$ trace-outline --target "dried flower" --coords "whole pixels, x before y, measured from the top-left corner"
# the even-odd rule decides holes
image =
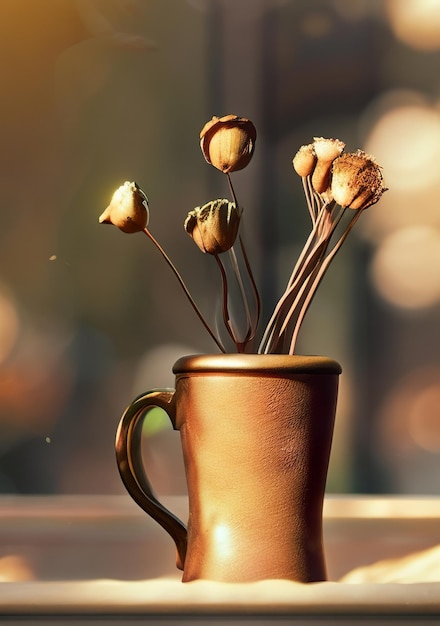
[[[203,154],[207,162],[226,174],[232,172],[240,170],[246,167],[252,158],[256,140],[256,130],[253,124],[250,120],[233,115],[229,115],[219,118],[214,116],[210,121],[205,124],[200,134],[200,143]]]
[[[348,153],[340,156],[333,161],[331,191],[333,198],[340,206],[355,209],[364,209],[376,203],[380,198],[386,189],[383,183],[383,176],[380,166],[375,162],[374,158],[359,150],[355,153]]]
[[[226,174],[232,202],[222,198],[214,200],[189,212],[183,226],[202,252],[213,255],[221,276],[221,313],[227,334],[226,340],[234,343],[238,352],[264,354],[295,353],[298,335],[307,311],[326,272],[365,209],[378,201],[385,190],[381,169],[372,157],[360,150],[354,153],[344,153],[345,145],[341,140],[315,137],[312,143],[301,146],[292,161],[293,168],[302,179],[302,184],[312,224],[311,230],[294,266],[285,288],[266,325],[258,345],[255,344],[261,312],[261,300],[243,240],[239,238],[238,245],[234,245],[238,235],[242,213],[229,173],[243,168],[249,163],[255,147],[256,129],[250,120],[231,115],[220,118],[214,117],[205,125],[200,134],[201,149],[207,161]],[[183,278],[166,252],[147,227],[148,221],[148,199],[135,182],[127,182],[114,193],[110,204],[98,220],[102,223],[113,223],[125,232],[136,232],[142,230],[159,251],[174,274],[184,293],[204,327],[222,353],[228,351],[218,328],[211,328],[190,293]]]
[[[240,221],[241,213],[235,204],[225,199],[218,199],[209,202],[201,207],[197,207],[193,210],[189,212],[184,224],[185,231],[191,236],[202,252],[216,255],[225,252],[231,248],[234,243],[237,236]]]
[[[294,168],[297,174],[303,178],[310,175],[313,172],[317,159],[313,144],[308,144],[300,147],[298,151],[292,161],[293,168]]]
[[[338,139],[326,139],[321,137],[319,138],[314,138],[313,146],[317,159],[316,165],[312,175],[312,186],[317,193],[323,193],[328,189],[330,182],[331,167],[334,159],[340,156],[345,147],[345,143],[344,143]]]
[[[134,233],[144,230],[147,226],[149,217],[148,198],[135,182],[127,181],[115,191],[112,197],[111,202],[99,218],[100,223],[112,224],[116,226],[125,233]]]

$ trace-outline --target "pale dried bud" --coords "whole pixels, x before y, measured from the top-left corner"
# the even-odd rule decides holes
[[[220,118],[214,117],[205,124],[200,134],[200,147],[207,162],[226,174],[232,172],[240,170],[246,167],[252,158],[256,140],[256,130],[253,124],[250,120],[233,115],[228,115]]]
[[[99,218],[100,223],[112,224],[116,226],[125,233],[133,233],[141,231],[147,226],[149,217],[148,199],[144,192],[138,186],[135,182],[127,181],[115,191],[112,197],[111,202]]]
[[[309,144],[301,146],[296,154],[293,159],[292,164],[294,169],[299,176],[304,177],[309,176],[313,172],[317,159],[313,144]]]
[[[237,236],[241,215],[241,211],[237,208],[235,204],[225,199],[218,199],[210,202],[189,212],[184,224],[185,230],[193,239],[202,252],[215,255],[225,252],[231,248],[234,243]]]
[[[348,153],[343,155],[336,159],[333,163],[331,190],[333,198],[339,206],[355,209],[365,209],[374,204],[379,200],[383,193],[387,190],[383,183],[383,176],[380,166],[375,162],[374,158],[359,150],[355,153]]]
[[[337,139],[326,139],[321,137],[319,138],[314,138],[314,142],[313,144],[315,152],[317,158],[317,162],[312,177],[312,185],[317,193],[323,193],[329,188],[332,162],[341,155],[345,147],[345,143]]]

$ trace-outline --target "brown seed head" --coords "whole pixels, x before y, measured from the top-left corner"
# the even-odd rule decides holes
[[[317,159],[313,144],[309,144],[301,146],[293,159],[292,163],[293,167],[298,175],[304,178],[304,177],[309,176],[313,172]]]
[[[250,120],[233,115],[228,115],[220,118],[214,117],[205,124],[200,134],[200,146],[206,161],[224,173],[228,173],[240,170],[247,166],[252,157],[255,146],[256,138],[256,130],[253,124]]]
[[[144,192],[138,186],[135,182],[127,181],[115,191],[112,197],[111,202],[99,218],[100,223],[112,224],[116,226],[124,232],[129,234],[141,231],[147,226],[149,217],[148,199]]]
[[[377,202],[385,191],[387,190],[383,183],[383,176],[380,166],[375,162],[374,158],[359,149],[356,153],[351,153],[343,154],[333,162],[332,175],[331,192],[334,200],[343,207],[347,207],[355,210],[367,208]]]
[[[218,199],[208,203],[189,212],[184,224],[185,230],[193,239],[202,252],[215,255],[225,252],[231,248],[234,243],[237,236],[241,215],[241,211],[237,208],[235,204],[225,199]]]
[[[313,146],[317,158],[317,162],[312,177],[312,185],[316,192],[323,193],[328,189],[330,182],[330,178],[331,166],[334,159],[341,155],[345,147],[345,143],[344,143],[338,139],[326,139],[321,137],[314,138]]]

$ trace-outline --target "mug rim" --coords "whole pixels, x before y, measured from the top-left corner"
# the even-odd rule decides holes
[[[196,354],[183,356],[178,359],[173,367],[173,374],[198,373],[216,373],[220,372],[233,373],[269,373],[273,374],[280,373],[313,374],[327,374],[340,375],[342,371],[341,365],[330,357],[315,355],[256,354],[230,353],[220,353],[216,354]]]

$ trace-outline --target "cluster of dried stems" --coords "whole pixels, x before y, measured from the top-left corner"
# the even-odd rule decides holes
[[[300,148],[293,159],[293,168],[301,178],[312,225],[311,232],[295,265],[286,287],[273,312],[257,346],[257,333],[260,321],[261,306],[259,293],[239,230],[243,212],[237,200],[230,174],[247,166],[253,155],[256,139],[256,129],[250,120],[233,115],[228,115],[221,118],[213,117],[203,128],[200,134],[201,148],[206,161],[226,175],[232,201],[222,198],[211,201],[189,212],[184,225],[186,231],[202,251],[214,257],[220,272],[222,287],[222,303],[221,314],[224,327],[238,352],[277,353],[294,354],[301,325],[323,276],[363,211],[378,201],[385,190],[382,173],[374,158],[359,150],[354,153],[344,153],[345,144],[337,139],[315,138],[313,142]],[[174,273],[195,312],[220,351],[228,352],[219,332],[214,332],[192,297],[181,275],[165,251],[148,229],[149,209],[147,197],[135,182],[127,182],[116,190],[109,205],[100,217],[100,223],[111,223],[128,233],[143,231],[158,249]],[[238,302],[242,315],[230,314],[231,304],[236,308]]]

